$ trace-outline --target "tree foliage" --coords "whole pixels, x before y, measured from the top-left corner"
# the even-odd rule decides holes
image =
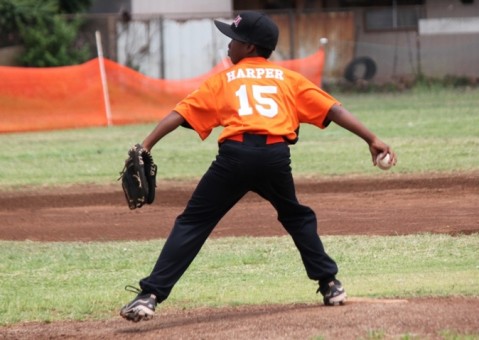
[[[58,0],[59,12],[62,13],[70,13],[68,14],[79,13],[83,12],[86,10],[91,6],[92,0]]]
[[[50,18],[46,18],[38,19],[35,25],[35,29],[21,27],[21,33],[26,51],[21,56],[20,60],[23,65],[41,67],[70,65],[82,62],[88,59],[89,51],[87,45],[82,48],[74,48],[74,44],[78,29],[81,22],[77,20],[67,23],[59,16],[57,15]]]
[[[0,46],[6,46],[14,44],[21,44],[25,49],[19,59],[20,65],[37,67],[60,66],[82,63],[89,58],[89,46],[76,46],[76,39],[82,22],[79,18],[73,19],[66,18],[63,14],[72,13],[76,14],[84,11],[90,6],[91,0],[0,0]]]

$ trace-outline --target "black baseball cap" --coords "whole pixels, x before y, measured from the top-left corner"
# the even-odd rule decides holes
[[[214,21],[217,28],[225,35],[235,40],[256,45],[267,49],[274,50],[278,42],[279,30],[277,26],[269,17],[262,13],[250,11],[238,14],[231,25],[215,20]]]

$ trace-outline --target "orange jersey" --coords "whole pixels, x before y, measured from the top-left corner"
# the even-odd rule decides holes
[[[231,136],[247,133],[283,136],[290,140],[296,140],[299,123],[308,123],[323,128],[327,125],[325,119],[331,107],[339,102],[300,74],[272,63],[262,57],[244,58],[232,67],[213,76],[204,82],[199,89],[193,92],[175,106],[174,110],[184,117],[190,126],[204,139],[210,134],[213,128],[220,126],[225,127],[219,137],[220,142]]]

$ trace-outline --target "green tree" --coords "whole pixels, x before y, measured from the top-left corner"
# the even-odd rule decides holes
[[[43,67],[54,66],[62,66],[80,63],[86,61],[89,56],[89,50],[87,45],[80,48],[73,48],[79,26],[82,21],[76,20],[68,23],[58,15],[48,18],[39,18],[33,27],[21,27],[21,34],[25,47],[25,51],[20,58],[22,65],[29,66]]]
[[[90,4],[91,0],[46,0],[42,1],[32,0],[0,0],[0,27],[1,37],[0,46],[8,46],[8,44],[18,43],[24,46],[24,52],[19,58],[20,63],[24,66],[42,67],[71,65],[85,62],[90,56],[89,47],[85,45],[77,47],[76,40],[82,22],[78,17],[74,19],[67,19],[61,13],[78,13],[86,10]]]

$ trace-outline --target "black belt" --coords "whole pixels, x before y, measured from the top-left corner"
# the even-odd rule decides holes
[[[228,137],[224,140],[226,141],[228,140],[242,143],[246,145],[261,146],[265,145],[269,145],[279,143],[284,143],[285,141],[283,136],[272,135],[258,134],[244,133]]]

